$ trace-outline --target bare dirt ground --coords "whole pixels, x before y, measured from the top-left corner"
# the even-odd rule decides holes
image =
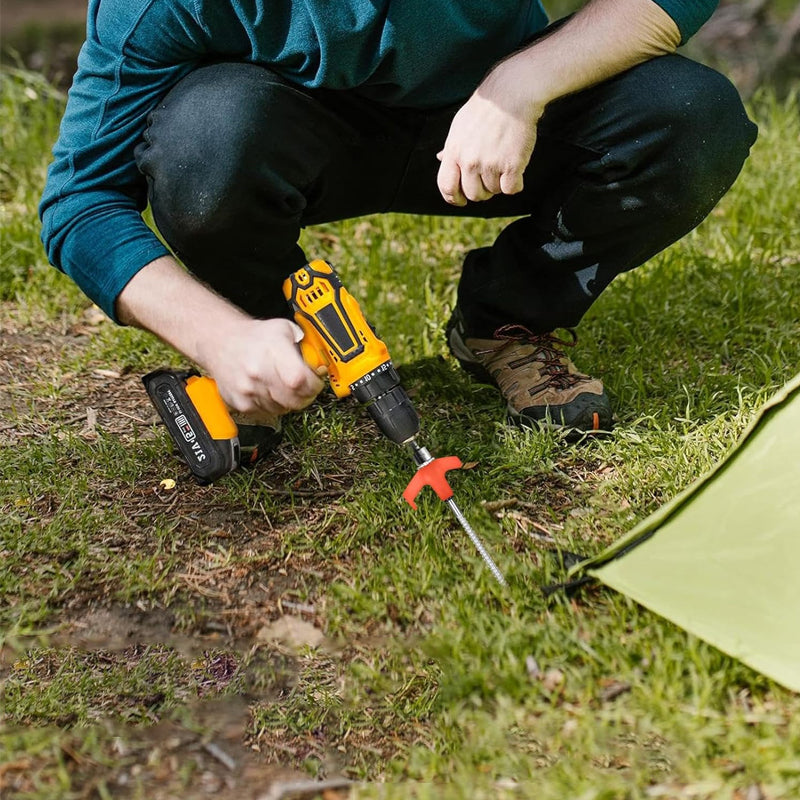
[[[0,795],[12,797],[32,791],[60,764],[88,796],[102,796],[101,785],[118,797],[145,787],[147,797],[296,798],[339,798],[347,780],[335,774],[314,783],[300,767],[308,756],[322,756],[334,745],[322,735],[313,742],[260,734],[253,728],[253,709],[279,700],[299,680],[298,646],[315,642],[321,660],[334,670],[352,656],[352,650],[328,649],[321,634],[323,606],[314,600],[337,570],[330,563],[309,561],[287,574],[278,555],[277,528],[314,521],[321,512],[313,497],[288,500],[269,516],[217,503],[207,487],[195,486],[176,461],[178,485],[174,490],[161,489],[159,471],[132,483],[94,472],[88,503],[98,510],[126,507],[126,516],[114,515],[114,527],[91,534],[98,551],[112,552],[119,563],[156,551],[152,526],[167,513],[180,527],[174,567],[165,570],[163,591],[135,604],[116,601],[108,563],[99,563],[54,603],[43,634],[7,637],[0,648],[0,686],[11,681],[22,692],[45,692],[68,664],[94,679],[113,670],[130,671],[142,665],[179,662],[177,684],[186,702],[177,704],[156,687],[127,697],[112,690],[89,697],[94,721],[89,730],[70,715],[27,721],[51,732],[56,745],[10,760],[0,757]],[[154,414],[138,377],[94,360],[70,374],[62,366],[80,359],[101,322],[91,312],[75,322],[18,324],[11,304],[0,305],[0,447],[11,448],[52,437],[54,429],[93,443],[101,436],[140,441],[156,436]],[[26,524],[40,528],[63,512],[57,490],[22,498],[13,513]],[[291,458],[278,462],[273,485],[279,499],[292,476]],[[43,557],[32,551],[26,558],[33,576]],[[219,552],[241,553],[245,561],[227,560]],[[77,556],[66,551],[61,559],[67,569]]]

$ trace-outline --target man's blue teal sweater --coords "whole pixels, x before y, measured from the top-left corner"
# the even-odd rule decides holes
[[[146,184],[134,161],[134,148],[143,135],[148,113],[176,82],[206,60],[223,58],[266,65],[298,86],[356,90],[386,105],[432,108],[466,99],[492,65],[546,26],[548,20],[538,0],[200,0],[89,0],[87,31],[40,208],[43,225],[42,238],[50,261],[70,276],[112,318],[117,296],[140,268],[168,252],[140,218],[146,202]],[[676,22],[685,41],[711,14],[718,0],[655,0]]]

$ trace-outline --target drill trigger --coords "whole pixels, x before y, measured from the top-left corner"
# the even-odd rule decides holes
[[[442,501],[446,501],[453,497],[453,491],[446,478],[446,472],[455,469],[460,469],[463,465],[461,460],[455,456],[451,456],[433,459],[419,467],[417,471],[410,481],[402,495],[404,500],[416,511],[417,507],[415,499],[425,486],[430,486]]]

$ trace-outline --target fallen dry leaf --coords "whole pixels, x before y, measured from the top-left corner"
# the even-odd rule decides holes
[[[600,693],[600,700],[603,702],[609,702],[630,691],[633,687],[629,682],[612,679],[602,682],[604,686]]]
[[[532,655],[528,655],[525,662],[527,674],[531,680],[538,680],[542,677],[542,673],[537,661]]]
[[[556,691],[564,683],[565,679],[564,673],[557,669],[549,669],[544,675],[542,679],[542,684],[545,689],[550,692]]]
[[[92,305],[83,312],[81,316],[82,320],[85,324],[96,326],[104,323],[108,321],[108,319],[104,312],[96,305]]]
[[[85,310],[80,316],[79,320],[75,324],[70,327],[69,332],[72,336],[94,336],[98,331],[100,326],[106,323],[108,319],[101,309],[93,305]]]
[[[96,437],[97,433],[96,429],[97,427],[97,411],[91,407],[87,407],[86,412],[86,420],[83,428],[80,432],[80,435],[84,438],[91,439]]]
[[[299,648],[304,646],[315,647],[319,646],[325,637],[322,631],[310,623],[295,616],[285,615],[274,622],[261,628],[257,634],[257,640],[263,642],[279,642],[294,648]]]

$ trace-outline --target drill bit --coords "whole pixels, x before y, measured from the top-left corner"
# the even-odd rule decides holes
[[[423,486],[429,485],[449,507],[462,527],[468,535],[491,572],[502,586],[508,586],[505,578],[489,554],[484,545],[452,497],[453,493],[445,477],[446,470],[462,467],[461,461],[455,457],[434,459],[426,448],[419,446],[413,438],[408,443],[417,468],[417,473],[408,486],[403,496],[413,508],[417,508],[414,499]]]

